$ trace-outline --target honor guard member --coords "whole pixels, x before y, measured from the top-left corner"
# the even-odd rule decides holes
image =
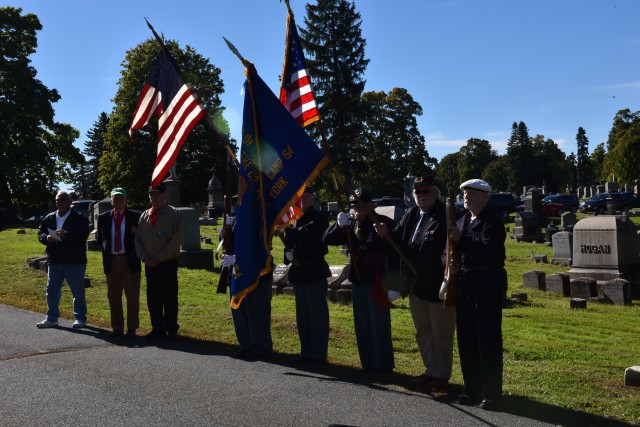
[[[389,231],[384,223],[375,228],[383,237],[388,231],[394,240],[400,244],[401,248],[418,273],[416,277],[402,262],[402,271],[413,285],[409,293],[410,310],[416,330],[416,339],[426,371],[412,382],[416,387],[426,390],[445,391],[452,372],[455,320],[455,308],[451,307],[443,308],[443,302],[439,296],[439,290],[444,274],[444,266],[442,256],[445,249],[447,236],[446,207],[439,199],[441,190],[435,185],[433,174],[416,178],[413,187],[415,206],[407,210],[394,230]]]
[[[138,257],[145,263],[145,275],[147,283],[147,303],[150,315],[152,330],[145,338],[152,340],[162,339],[166,337],[170,340],[176,340],[179,326],[177,322],[178,314],[178,258],[183,237],[183,224],[181,212],[166,203],[165,185],[161,183],[154,186],[150,186],[148,190],[151,208],[143,212],[140,218],[135,240],[135,246]]]
[[[112,331],[110,337],[117,337],[124,334],[124,317],[122,299],[123,290],[127,301],[127,336],[135,336],[139,323],[139,312],[141,269],[141,264],[135,249],[135,237],[140,217],[140,213],[127,209],[127,190],[118,187],[111,190],[111,202],[113,209],[98,216],[96,239],[102,251],[103,267],[107,282],[107,293],[110,309]]]
[[[249,361],[262,359],[272,354],[273,350],[273,345],[271,333],[271,310],[273,271],[273,267],[270,272],[261,277],[255,289],[246,295],[237,309],[231,309],[232,319],[237,340],[241,348],[235,357]],[[226,267],[229,274],[228,283],[231,283],[235,260],[236,249],[234,244],[236,223],[235,217],[226,216],[227,224],[231,226],[230,240],[226,251],[221,260],[221,267]]]
[[[329,226],[328,218],[314,208],[314,196],[312,187],[307,187],[301,196],[300,201],[303,214],[292,227],[288,227],[284,230],[283,237],[285,245],[285,264],[291,264],[288,273],[288,280],[293,286],[296,304],[296,321],[301,347],[300,356],[292,361],[292,365],[301,365],[318,366],[323,364],[327,361],[329,330],[329,315],[327,302],[328,278],[331,274],[329,267],[323,256],[329,252],[327,246],[322,240],[323,233]]]
[[[87,263],[86,248],[86,241],[90,231],[87,219],[81,214],[71,209],[72,199],[66,191],[59,191],[55,198],[57,210],[48,214],[42,221],[39,227],[38,234],[38,241],[46,246],[46,250],[48,265],[48,273],[46,289],[47,313],[46,318],[41,322],[37,323],[37,328],[49,328],[58,326],[59,310],[62,288],[65,278],[70,288],[73,298],[73,305],[74,319],[73,328],[85,328],[87,309],[86,305],[84,277]]]
[[[486,182],[479,179],[472,179],[461,184],[464,196],[464,205],[468,212],[449,231],[452,239],[458,242],[461,261],[458,271],[457,328],[458,345],[465,392],[459,398],[459,403],[469,405],[479,404],[484,409],[490,410],[498,408],[502,393],[503,371],[502,322],[502,301],[507,288],[507,275],[504,268],[505,256],[505,228],[500,218],[491,209],[485,209],[492,187]]]
[[[351,219],[347,213],[340,212],[335,223],[326,230],[322,240],[329,245],[343,245],[348,244],[344,229],[348,230],[351,235],[352,248],[354,252],[350,254],[350,266],[349,279],[353,284],[352,297],[355,332],[362,368],[366,372],[391,372],[394,367],[394,357],[391,338],[390,305],[381,283],[381,278],[387,267],[387,258],[382,238],[375,232],[370,214],[376,218],[377,222],[384,222],[390,230],[395,227],[395,222],[388,217],[375,213],[372,198],[367,192],[363,191],[358,194],[358,198],[350,197],[350,203],[355,216]]]

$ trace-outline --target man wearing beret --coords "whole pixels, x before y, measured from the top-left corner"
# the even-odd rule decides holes
[[[145,338],[151,340],[165,339],[176,340],[179,326],[177,322],[178,312],[178,258],[183,237],[183,225],[181,212],[166,203],[165,185],[161,183],[154,186],[150,186],[148,192],[152,207],[141,214],[135,240],[136,255],[145,263],[145,275],[147,283],[147,303],[150,315],[152,330]]]
[[[412,382],[415,386],[426,391],[444,391],[447,387],[452,371],[455,322],[455,308],[451,307],[443,308],[443,302],[438,295],[444,274],[444,266],[442,256],[445,249],[447,236],[446,209],[443,203],[439,200],[440,190],[435,184],[433,174],[416,178],[413,187],[415,206],[407,210],[395,229],[389,231],[385,224],[380,224],[375,230],[383,236],[390,232],[393,239],[398,242],[417,272],[415,277],[403,262],[402,271],[409,276],[413,286],[409,294],[410,309],[416,330],[416,339],[426,371]]]
[[[464,196],[464,204],[468,212],[449,231],[451,238],[458,243],[461,260],[457,273],[458,282],[457,315],[457,329],[458,345],[465,392],[459,398],[459,404],[472,405],[480,404],[481,409],[493,410],[499,407],[502,394],[503,364],[502,331],[502,301],[507,288],[507,276],[504,266],[506,256],[504,243],[506,236],[504,225],[497,215],[485,207],[492,189],[488,183],[479,179],[472,179],[461,184]]]
[[[127,336],[135,336],[139,323],[139,312],[141,269],[141,265],[135,249],[135,235],[137,230],[140,214],[127,209],[127,191],[119,187],[111,190],[111,202],[113,209],[98,216],[96,238],[102,251],[103,267],[107,282],[107,293],[110,309],[112,331],[110,337],[116,337],[124,335],[124,317],[122,299],[123,290],[127,301]]]
[[[356,192],[357,197],[349,197],[354,213],[353,219],[346,212],[340,212],[335,223],[324,232],[323,241],[329,245],[343,245],[348,243],[344,228],[350,232],[353,252],[350,256],[349,280],[353,283],[352,298],[355,332],[362,369],[366,372],[391,372],[394,367],[394,358],[391,337],[390,305],[381,283],[381,278],[387,267],[387,256],[382,239],[375,231],[371,215],[379,222],[385,223],[389,229],[395,227],[395,222],[388,217],[375,213],[372,198],[367,191]]]

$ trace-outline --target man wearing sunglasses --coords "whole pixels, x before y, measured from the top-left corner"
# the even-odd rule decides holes
[[[409,293],[410,309],[416,330],[416,339],[426,371],[413,380],[413,385],[423,391],[446,391],[451,376],[453,357],[453,342],[455,326],[455,307],[443,308],[443,303],[439,296],[439,290],[444,274],[444,268],[442,256],[445,249],[447,236],[446,209],[444,205],[439,199],[440,191],[435,184],[433,174],[416,178],[413,187],[415,206],[407,210],[397,226],[391,232],[383,223],[375,228],[382,237],[389,232],[400,245],[417,272],[417,277],[409,277],[413,287]],[[404,273],[412,276],[411,272],[403,263],[401,267]]]
[[[87,263],[86,248],[86,241],[90,231],[87,219],[81,214],[71,209],[72,199],[67,192],[59,191],[55,198],[57,210],[47,215],[39,226],[38,239],[46,248],[48,264],[48,275],[46,288],[47,314],[45,319],[37,324],[38,328],[49,328],[58,326],[59,308],[63,283],[65,279],[69,285],[73,298],[73,305],[74,319],[73,328],[84,328],[86,324],[86,315],[87,311],[85,295],[84,277]]]

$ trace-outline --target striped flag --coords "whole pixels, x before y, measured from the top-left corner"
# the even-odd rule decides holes
[[[287,19],[287,33],[283,69],[281,78],[280,97],[280,101],[286,108],[300,125],[304,127],[318,120],[319,118],[319,113],[312,89],[310,79],[301,47],[294,19],[292,13],[290,12]]]
[[[198,121],[206,115],[206,111],[196,93],[189,85],[184,83],[178,70],[166,51],[162,49],[155,60],[151,71],[138,102],[129,132],[131,138],[133,131],[147,125],[152,117],[158,117],[158,138],[157,156],[152,176],[152,186],[160,183],[176,159],[187,137]]]

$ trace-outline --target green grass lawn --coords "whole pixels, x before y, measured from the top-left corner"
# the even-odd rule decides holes
[[[522,273],[535,269],[550,273],[566,271],[566,267],[535,263],[530,257],[531,253],[553,255],[552,248],[536,243],[518,243],[508,238],[506,242],[510,292],[527,292],[528,300],[523,303],[512,303],[503,310],[504,354],[505,367],[504,382],[507,411],[560,425],[607,425],[640,424],[640,388],[623,386],[624,368],[640,364],[640,305],[637,300],[630,306],[623,307],[590,303],[587,310],[570,310],[569,299],[522,287]],[[230,348],[236,344],[229,306],[229,296],[215,293],[219,271],[192,270],[180,268],[179,312],[180,334],[203,345]],[[26,234],[16,234],[17,228],[0,231],[0,249],[3,261],[0,265],[0,302],[41,313],[46,311],[45,293],[46,273],[27,268],[26,258],[44,255],[44,247],[36,241],[36,229],[26,229]],[[424,369],[414,338],[414,330],[407,300],[399,300],[392,312],[392,328],[396,367],[396,373],[375,377],[376,381],[403,388],[410,377],[421,373]],[[351,308],[330,303],[331,324],[329,358],[334,374],[352,373],[352,368],[359,366]],[[272,329],[276,358],[284,360],[300,351],[295,325],[295,307],[293,297],[277,295],[272,302]],[[87,274],[93,286],[87,290],[88,323],[109,329],[109,312],[102,264],[99,252],[88,252]],[[141,333],[148,331],[150,326],[145,297],[146,284],[143,277],[141,297]],[[453,393],[461,392],[462,381],[456,348],[454,356]],[[65,287],[60,309],[63,317],[72,318],[70,291]],[[334,246],[326,258],[331,265],[344,264],[347,260]],[[277,263],[282,261],[282,243],[274,238],[274,256]],[[217,231],[212,227],[201,227],[201,234],[217,241]],[[215,245],[203,244],[203,249],[215,249]]]

